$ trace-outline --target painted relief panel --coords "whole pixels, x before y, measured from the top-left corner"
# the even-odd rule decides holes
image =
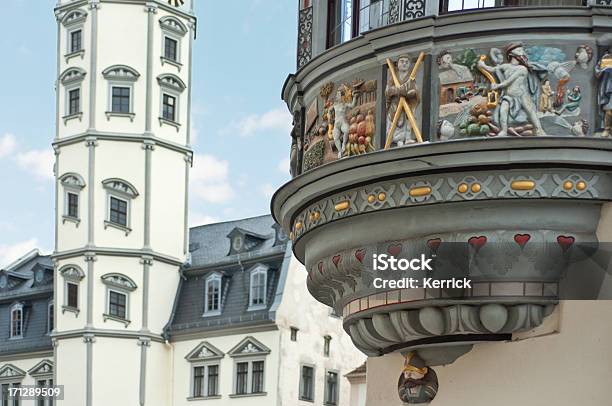
[[[376,71],[370,71],[336,82],[327,82],[320,87],[318,96],[307,103],[306,109],[303,163],[303,171],[308,170],[341,158],[363,154],[375,150],[377,99],[378,84],[376,78]]]
[[[597,129],[590,128],[594,113],[591,105],[595,63],[593,47],[587,44],[565,45],[550,45],[511,43],[484,48],[453,50],[442,50],[436,57],[438,84],[439,115],[437,129],[438,139],[442,141],[468,137],[523,136],[578,136],[593,135]]]

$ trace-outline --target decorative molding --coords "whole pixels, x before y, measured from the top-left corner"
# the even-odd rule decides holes
[[[409,20],[425,16],[425,12],[426,0],[404,0],[403,16],[403,20]]]
[[[78,283],[85,278],[85,274],[80,267],[76,265],[69,264],[65,265],[59,269],[59,273],[64,279]]]
[[[102,182],[104,188],[110,191],[118,193],[129,198],[136,198],[139,194],[135,187],[127,181],[117,178],[111,178],[103,181]]]
[[[117,321],[115,322],[123,323],[126,328],[128,327],[131,322],[130,320],[122,318],[105,313],[103,315],[103,319],[105,323],[108,320]]]
[[[396,23],[400,21],[400,6],[401,0],[390,0],[389,7],[389,11],[388,24],[392,24]]]
[[[187,87],[185,83],[177,76],[169,73],[158,75],[157,80],[159,85],[163,88],[173,90],[182,93]]]
[[[186,35],[189,30],[186,25],[176,18],[169,16],[165,16],[167,17],[162,17],[159,21],[160,27],[164,30],[170,31],[181,36]]]
[[[108,286],[115,287],[120,289],[130,291],[128,292],[134,291],[137,287],[134,281],[130,278],[124,275],[117,273],[109,273],[102,276],[101,277],[103,283]]]
[[[72,172],[68,172],[59,177],[60,182],[62,186],[67,187],[74,188],[79,190],[83,189],[86,185],[84,180],[82,176],[76,173]]]
[[[26,372],[17,367],[12,364],[5,364],[0,370],[0,382],[13,381],[20,381],[26,376]]]
[[[103,75],[105,79],[110,80],[118,81],[135,82],[139,78],[140,74],[134,69],[128,66],[124,65],[114,65],[109,67],[102,71],[102,75]]]
[[[88,15],[86,11],[81,9],[75,9],[75,10],[68,12],[62,17],[60,21],[62,25],[66,27],[73,26],[79,24],[83,24],[86,20]]]
[[[241,357],[257,355],[265,355],[270,354],[271,350],[266,346],[255,338],[251,336],[247,336],[231,349],[228,353],[231,357]]]
[[[70,67],[65,70],[59,77],[59,81],[65,86],[70,84],[82,82],[86,76],[86,72],[84,69],[77,67]]]
[[[80,50],[75,52],[68,53],[64,55],[65,61],[65,63],[68,63],[70,59],[74,58],[75,57],[79,57],[84,60],[85,50],[83,49]]]
[[[53,361],[47,360],[46,359],[41,361],[28,371],[29,375],[34,377],[47,376],[52,376],[54,371],[54,366]]]
[[[224,353],[216,347],[207,341],[204,341],[199,344],[191,351],[184,357],[189,362],[198,362],[203,361],[218,360],[225,357],[225,353]]]
[[[308,63],[312,58],[313,24],[313,7],[310,6],[299,11],[298,39],[297,54],[297,68],[299,69]]]

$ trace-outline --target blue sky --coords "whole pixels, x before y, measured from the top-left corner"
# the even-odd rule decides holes
[[[198,37],[194,44],[193,79],[193,124],[195,161],[192,176],[190,206],[190,224],[195,225],[269,213],[269,200],[274,189],[289,179],[288,162],[291,117],[280,97],[281,88],[287,74],[295,70],[297,0],[237,0],[231,3],[212,0],[198,0],[196,4],[198,19]],[[53,87],[56,61],[56,23],[53,14],[54,0],[2,0],[0,4],[0,14],[4,17],[0,29],[0,53],[4,62],[0,65],[0,77],[4,78],[0,100],[0,219],[0,267],[35,246],[49,253],[53,245],[53,185],[51,169],[53,154],[50,146],[54,133],[55,96]]]

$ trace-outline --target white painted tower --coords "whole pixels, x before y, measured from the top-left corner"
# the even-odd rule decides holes
[[[55,9],[58,25],[57,133],[53,144],[56,152],[56,242],[54,258],[56,264],[55,291],[55,383],[65,387],[65,400],[56,403],[65,406],[126,405],[168,406],[171,402],[171,350],[163,336],[164,326],[169,320],[179,280],[179,269],[188,252],[187,229],[187,202],[188,176],[192,154],[189,139],[191,55],[196,23],[191,0],[60,0]]]

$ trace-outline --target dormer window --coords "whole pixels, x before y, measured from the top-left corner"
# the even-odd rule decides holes
[[[260,247],[269,237],[246,230],[236,226],[227,236],[230,240],[230,249],[228,255],[238,254],[254,250]]]
[[[215,273],[207,277],[205,283],[205,301],[204,316],[214,316],[220,314],[221,298],[221,284],[222,280],[221,275]]]
[[[258,266],[250,272],[250,285],[249,306],[248,310],[255,310],[264,309],[266,306],[267,276],[267,268],[263,266]]]
[[[23,338],[23,303],[17,303],[11,307],[10,314],[10,338],[13,339]]]

